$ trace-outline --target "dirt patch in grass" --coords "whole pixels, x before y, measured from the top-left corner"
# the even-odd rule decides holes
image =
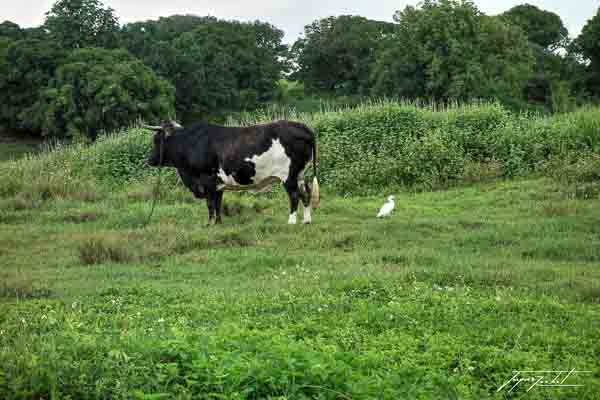
[[[381,259],[382,263],[386,264],[401,265],[406,265],[410,263],[410,258],[405,255],[400,254],[402,255],[385,255],[381,257]]]
[[[247,206],[240,202],[230,201],[224,203],[222,211],[225,216],[229,217],[248,214],[252,211],[257,214],[262,214],[266,212],[269,208],[268,204],[266,204],[256,201],[251,206]]]
[[[543,247],[526,250],[521,252],[522,257],[526,259],[544,259],[554,261],[571,261],[594,262],[600,262],[600,249],[595,247],[579,248],[573,245],[564,244],[562,245],[550,245]]]
[[[578,296],[581,301],[588,303],[600,304],[600,287],[587,287],[589,288],[580,289],[579,292],[579,296]]]
[[[477,230],[482,228],[485,224],[481,222],[464,221],[460,221],[459,224],[461,227],[467,230]]]
[[[140,189],[131,191],[127,193],[127,198],[134,201],[138,201],[142,202],[147,201],[151,201],[154,197],[154,192],[152,188],[146,188],[144,189]]]
[[[333,247],[343,250],[348,251],[352,250],[353,246],[354,246],[355,238],[352,236],[345,236],[345,237],[338,239],[334,240],[333,243]]]
[[[78,224],[81,223],[93,222],[97,220],[99,216],[95,213],[91,212],[84,212],[84,213],[69,215],[64,218],[64,221],[70,223],[74,223]]]
[[[245,236],[238,232],[231,232],[218,235],[213,241],[214,244],[224,247],[248,247],[256,245],[256,241]]]
[[[20,193],[15,196],[11,198],[0,201],[0,208],[8,210],[20,211],[34,209],[38,208],[44,203],[39,199],[34,198],[26,193]]]
[[[253,239],[246,237],[243,233],[237,232],[228,232],[224,233],[215,233],[208,237],[195,237],[191,235],[178,235],[177,237],[165,244],[165,249],[162,255],[183,254],[191,252],[211,249],[215,248],[236,247],[247,247],[254,246],[258,243]]]
[[[560,216],[577,215],[577,206],[573,203],[551,203],[545,205],[543,209],[543,214],[549,217]]]
[[[52,291],[45,287],[34,284],[32,280],[28,279],[23,279],[11,282],[6,281],[0,284],[0,298],[11,299],[36,299],[47,298],[52,295]]]
[[[222,209],[223,214],[228,217],[237,216],[242,214],[245,210],[245,206],[240,203],[233,203],[229,202],[231,203],[224,203]]]
[[[78,252],[81,263],[85,265],[92,265],[106,263],[126,263],[132,261],[134,257],[129,251],[126,246],[127,241],[119,242],[115,240],[102,238],[103,237],[97,237],[93,238],[89,238],[79,245]]]

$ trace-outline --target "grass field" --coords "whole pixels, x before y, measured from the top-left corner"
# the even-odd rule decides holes
[[[39,151],[38,146],[30,143],[15,142],[11,143],[5,143],[0,140],[0,162],[4,161],[17,159],[27,154],[35,153]]]
[[[42,140],[39,138],[24,134],[10,131],[4,131],[0,126],[0,162],[19,159],[27,155],[38,153],[42,145]]]
[[[282,193],[259,197],[226,195],[232,214],[222,226],[206,228],[206,207],[181,190],[164,195],[149,226],[143,226],[150,206],[149,183],[88,197],[87,201],[60,198],[37,200],[17,196],[5,198],[0,205],[0,398],[57,399],[109,398],[338,399],[437,399],[456,398],[597,399],[600,388],[600,219],[598,201],[577,199],[557,183],[546,178],[495,182],[422,194],[398,193],[395,216],[384,221],[373,218],[385,196],[344,198],[325,191],[311,226],[287,226],[287,201]],[[514,375],[513,370],[573,370],[592,372],[572,374],[567,382],[581,387],[535,387],[526,393],[531,383],[523,382],[511,393],[496,390]]]

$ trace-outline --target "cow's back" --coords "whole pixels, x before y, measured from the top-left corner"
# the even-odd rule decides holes
[[[213,130],[210,134],[210,141],[219,161],[217,176],[220,182],[220,188],[224,190],[261,190],[278,181],[285,182],[289,177],[302,171],[311,158],[311,152],[314,145],[314,137],[311,131],[303,124],[287,121],[278,121],[268,124],[234,128],[222,128]]]

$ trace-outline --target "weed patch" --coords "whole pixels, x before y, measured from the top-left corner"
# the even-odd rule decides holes
[[[93,212],[83,212],[85,213],[81,213],[70,215],[65,216],[64,219],[65,222],[73,223],[77,224],[82,223],[95,222],[98,218],[98,214]]]
[[[18,280],[10,280],[6,279],[0,286],[0,298],[21,300],[36,299],[41,299],[50,297],[52,295],[52,291],[45,287],[37,285],[31,280],[24,279]]]
[[[42,199],[37,199],[28,194],[20,193],[15,196],[16,197],[5,199],[0,200],[0,208],[7,210],[21,211],[39,208],[43,203]]]
[[[90,265],[106,263],[124,263],[132,261],[133,257],[127,249],[127,242],[118,242],[114,240],[110,240],[99,237],[94,237],[86,240],[79,245],[78,249],[80,262],[85,265]]]

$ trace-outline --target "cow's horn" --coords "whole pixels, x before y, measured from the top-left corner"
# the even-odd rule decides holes
[[[142,128],[151,130],[158,131],[162,130],[162,127],[160,126],[143,125],[142,125]]]

